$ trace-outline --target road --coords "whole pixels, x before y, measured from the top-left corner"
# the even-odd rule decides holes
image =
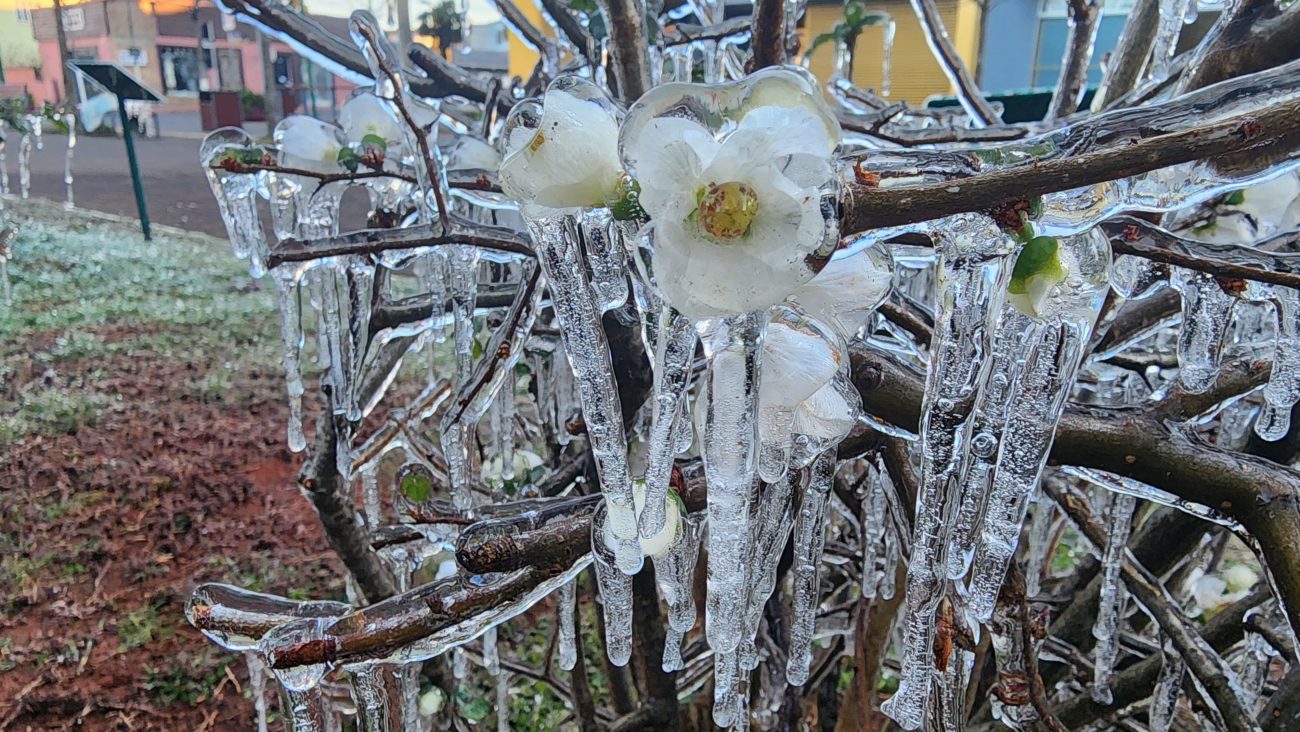
[[[136,137],[135,141],[150,218],[154,222],[225,237],[225,230],[204,174],[198,163],[199,140],[173,137],[143,139]],[[134,218],[137,214],[124,144],[120,137],[78,136],[73,162],[74,194],[77,206]],[[67,137],[48,133],[43,149],[31,151],[31,195],[61,201],[66,198],[63,179]],[[17,136],[11,135],[6,150],[6,168],[9,174],[11,194],[19,194]],[[17,209],[22,203],[11,203]]]

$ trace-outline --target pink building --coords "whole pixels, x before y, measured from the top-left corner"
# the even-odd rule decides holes
[[[118,62],[167,98],[162,111],[197,110],[200,92],[246,90],[260,95],[266,92],[256,30],[211,6],[197,7],[191,11],[161,15],[145,12],[137,0],[96,0],[62,10],[69,58]],[[301,58],[285,44],[277,41],[270,44],[278,87],[285,99],[285,112],[315,110],[329,118],[329,109],[345,100],[354,85]],[[58,100],[63,94],[56,29],[53,9],[32,10],[32,29],[39,46],[42,64],[28,85],[36,104]],[[347,19],[316,17],[326,29],[347,38]]]

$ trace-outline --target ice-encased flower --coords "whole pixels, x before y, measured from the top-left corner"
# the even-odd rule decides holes
[[[338,152],[343,146],[341,130],[335,126],[305,115],[293,115],[285,118],[275,127],[274,140],[286,158],[286,163],[299,167],[320,170],[326,170],[337,167]]]
[[[1193,228],[1188,234],[1191,238],[1212,243],[1247,244],[1282,231],[1293,230],[1300,221],[1300,177],[1293,173],[1287,173],[1262,183],[1229,194],[1211,226]]]
[[[505,123],[505,155],[499,167],[499,179],[503,191],[533,215],[546,215],[547,210],[574,211],[584,208],[606,206],[618,195],[623,174],[618,154],[619,119],[617,107],[597,85],[577,77],[563,76],[551,83],[541,101],[527,100],[516,105]]]
[[[500,163],[500,154],[492,145],[481,139],[467,135],[461,135],[445,150],[446,169],[451,170],[479,170],[496,171]]]
[[[846,339],[851,338],[866,322],[872,313],[888,295],[892,285],[892,264],[888,255],[881,247],[872,246],[850,256],[835,257],[811,280],[797,288],[786,300],[802,309],[812,319],[834,328]]]
[[[339,112],[338,120],[349,142],[354,144],[369,136],[380,138],[390,145],[400,144],[403,139],[403,133],[400,122],[395,115],[388,102],[369,92],[360,92],[347,101]]]
[[[821,440],[837,440],[847,434],[857,417],[858,404],[854,404],[836,382],[843,372],[848,359],[838,339],[811,322],[805,322],[798,328],[788,321],[774,320],[768,324],[763,343],[760,365],[761,373],[758,404],[760,441],[767,443],[784,442],[789,434],[809,436]]]
[[[695,320],[752,311],[774,305],[817,274],[833,250],[839,234],[834,195],[837,183],[832,162],[840,131],[810,77],[801,69],[778,67],[759,72],[737,83],[712,85],[666,84],[647,93],[630,111],[621,136],[624,163],[640,185],[640,204],[650,217],[654,235],[650,269],[657,288],[674,307]],[[786,103],[754,104],[778,96]]]

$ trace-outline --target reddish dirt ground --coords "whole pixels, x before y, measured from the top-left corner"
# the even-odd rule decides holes
[[[192,364],[119,356],[60,364],[57,378],[121,396],[93,424],[72,434],[28,436],[0,451],[0,548],[11,571],[0,574],[0,730],[248,730],[253,716],[243,660],[212,645],[186,624],[182,611],[188,591],[200,581],[227,581],[278,593],[338,597],[341,569],[323,539],[314,513],[293,482],[299,459],[283,447],[285,411],[279,373],[255,373],[217,402],[204,402],[183,386],[197,371]],[[44,377],[34,360],[30,372],[16,382]]]

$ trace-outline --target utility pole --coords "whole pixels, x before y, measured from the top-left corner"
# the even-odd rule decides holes
[[[410,11],[409,0],[395,0],[397,7],[399,54],[404,57],[413,40],[410,19]]]
[[[67,38],[63,16],[63,6],[61,0],[53,0],[53,7],[59,56],[61,75],[63,86],[59,101],[69,98],[71,86],[70,77],[70,72],[67,66],[68,56]]]

